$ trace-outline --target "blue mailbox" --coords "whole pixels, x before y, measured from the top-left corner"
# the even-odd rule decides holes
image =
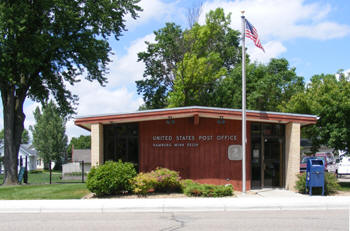
[[[309,194],[312,195],[312,188],[315,187],[322,187],[322,195],[324,195],[324,172],[325,170],[323,160],[319,159],[309,159],[307,163],[306,174],[306,190],[309,189]]]

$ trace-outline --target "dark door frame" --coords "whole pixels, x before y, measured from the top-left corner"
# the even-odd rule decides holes
[[[285,185],[285,153],[284,149],[285,145],[285,127],[283,124],[277,124],[281,126],[282,126],[283,136],[274,134],[269,135],[265,135],[264,133],[264,129],[266,125],[273,125],[271,126],[278,125],[276,124],[260,123],[255,123],[260,125],[260,149],[259,151],[260,155],[259,159],[260,163],[260,186],[254,186],[257,188],[264,188],[265,186],[265,153],[265,139],[272,138],[278,139],[280,145],[279,146],[279,186],[273,186],[276,187],[284,187]],[[253,169],[252,163],[251,166],[251,182],[252,184],[253,172],[252,167]],[[252,131],[253,126],[251,126],[251,130],[250,132],[251,136],[251,140],[254,140],[252,139],[253,133],[253,129]],[[251,149],[250,151],[251,155],[253,155],[253,151],[254,145],[251,145]],[[251,157],[252,161],[253,157]],[[257,138],[257,136],[254,137]]]

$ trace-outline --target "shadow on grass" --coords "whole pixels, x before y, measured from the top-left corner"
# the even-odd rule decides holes
[[[350,191],[350,182],[339,182],[340,188],[339,190],[342,191]]]

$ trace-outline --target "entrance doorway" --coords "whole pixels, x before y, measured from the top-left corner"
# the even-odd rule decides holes
[[[284,125],[278,124],[271,124],[253,123],[251,133],[252,146],[251,155],[251,189],[257,189],[267,187],[282,187],[284,183]]]
[[[125,124],[117,124],[105,125],[103,129],[104,131],[104,162],[109,160],[114,161],[122,160],[124,162],[130,162],[134,164],[137,170],[138,168],[138,123],[127,123]]]

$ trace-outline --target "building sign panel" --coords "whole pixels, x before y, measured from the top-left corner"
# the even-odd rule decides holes
[[[200,135],[196,136],[190,135],[177,135],[173,136],[169,135],[155,135],[157,136],[152,136],[152,146],[155,148],[167,148],[171,147],[182,148],[194,148],[199,147],[201,143],[218,142],[224,142],[229,141],[233,142],[237,141],[237,136],[235,135]]]
[[[230,145],[228,148],[228,159],[231,160],[242,160],[242,145]]]

